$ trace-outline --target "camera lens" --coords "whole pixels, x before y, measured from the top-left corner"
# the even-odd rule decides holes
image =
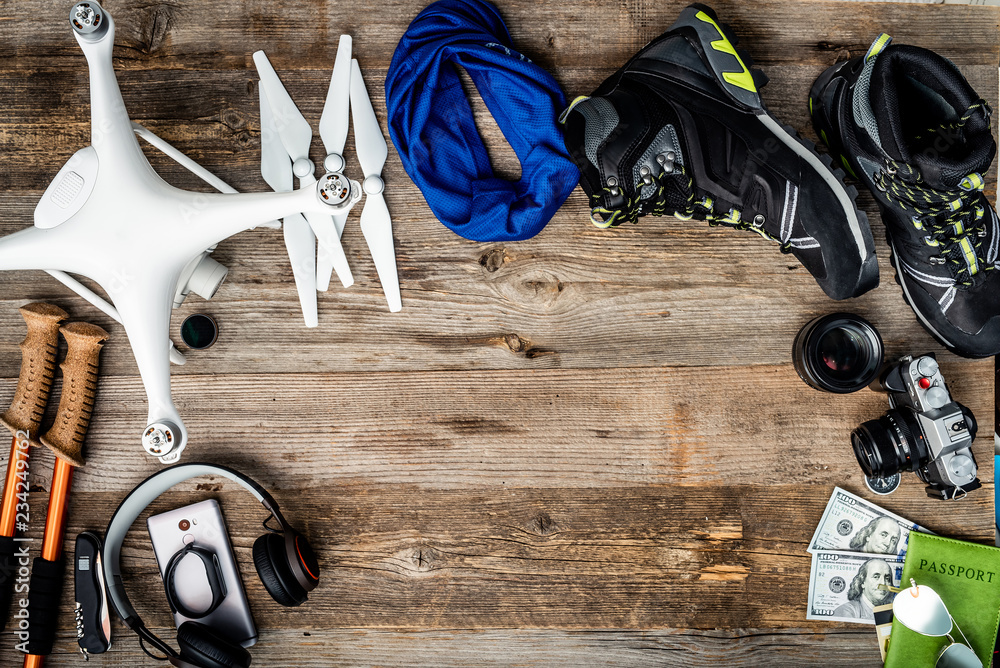
[[[867,477],[887,478],[901,471],[914,471],[928,463],[929,457],[923,433],[912,410],[907,408],[890,410],[880,418],[862,423],[851,435],[852,447],[858,462]]]
[[[877,376],[883,361],[884,349],[882,340],[876,329],[866,320],[856,315],[845,313],[836,313],[814,319],[800,330],[793,345],[793,362],[800,378],[815,389],[835,393],[848,393],[857,391],[869,385]]]
[[[856,376],[862,355],[863,341],[855,332],[845,328],[827,330],[818,341],[817,348],[821,360],[825,366],[825,372],[834,378],[841,380],[848,380]]]
[[[218,327],[216,321],[210,316],[203,314],[193,314],[184,320],[181,327],[181,336],[184,343],[193,349],[204,349],[210,347],[216,342],[218,335]]]

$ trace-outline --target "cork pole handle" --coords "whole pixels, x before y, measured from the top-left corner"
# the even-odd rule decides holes
[[[16,438],[19,431],[27,433],[32,445],[39,445],[37,434],[40,428],[55,377],[59,323],[68,317],[68,313],[53,305],[42,303],[32,303],[21,308],[20,312],[27,325],[28,330],[25,340],[21,343],[22,361],[18,384],[10,408],[0,416],[0,423],[7,427]]]
[[[28,442],[38,445],[37,434],[47,406],[55,374],[59,324],[68,314],[57,307],[42,303],[32,303],[19,309],[27,325],[27,336],[21,344],[22,360],[19,381],[10,409],[0,416],[0,422],[11,430],[13,437],[0,512],[0,632],[5,628],[13,594],[18,565],[16,553],[18,546],[14,539],[16,528],[16,511],[19,499],[18,492],[28,488],[20,476],[27,470]]]
[[[63,326],[60,330],[68,345],[65,361],[60,365],[63,372],[63,385],[55,424],[41,438],[41,442],[61,459],[74,466],[83,466],[82,449],[91,418],[96,397],[100,351],[109,335],[103,328],[87,323],[76,322]]]

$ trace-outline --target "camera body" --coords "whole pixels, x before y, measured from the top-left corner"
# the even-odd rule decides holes
[[[977,424],[970,410],[952,399],[934,355],[930,354],[917,357],[907,356],[888,366],[871,388],[888,394],[891,409],[879,419],[866,422],[852,432],[852,445],[859,464],[868,477],[886,478],[902,471],[913,471],[926,483],[928,496],[945,499],[960,498],[982,485],[977,477],[977,466],[971,447],[977,431]]]

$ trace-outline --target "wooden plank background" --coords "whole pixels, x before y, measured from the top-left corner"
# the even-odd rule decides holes
[[[539,237],[516,244],[477,244],[456,237],[435,220],[391,149],[384,176],[395,228],[404,311],[389,314],[354,212],[343,240],[358,284],[320,296],[320,328],[305,330],[279,231],[254,230],[225,241],[215,254],[231,275],[213,302],[192,298],[174,317],[174,338],[183,315],[204,310],[221,322],[220,342],[174,370],[174,397],[193,435],[185,457],[234,464],[264,483],[319,550],[324,580],[305,607],[286,611],[269,599],[254,575],[250,549],[264,516],[246,494],[211,478],[195,481],[162,498],[157,511],[214,496],[223,507],[261,636],[254,665],[878,665],[871,627],[805,621],[808,541],[834,484],[865,492],[847,437],[854,426],[885,411],[885,399],[868,391],[841,397],[813,392],[798,380],[789,359],[797,328],[816,315],[846,308],[870,318],[882,331],[890,355],[936,350],[953,392],[978,415],[982,435],[992,432],[992,363],[962,360],[942,351],[918,326],[895,285],[873,200],[864,195],[881,260],[882,287],[847,304],[830,302],[799,263],[754,236],[663,217],[611,232],[587,224],[586,199],[579,189]],[[254,49],[264,49],[308,120],[318,122],[340,33],[350,33],[380,120],[386,122],[381,84],[396,43],[422,2],[387,0],[372,11],[347,2],[184,1],[137,3],[107,0],[117,24],[115,63],[130,115],[243,191],[262,190]],[[715,5],[771,79],[763,97],[778,117],[813,138],[804,103],[810,84],[829,64],[864,51],[881,30],[954,59],[983,97],[996,100],[1000,10],[977,7],[726,0]],[[0,0],[0,235],[31,225],[33,206],[60,165],[89,140],[86,64],[65,20],[68,3]],[[68,534],[105,527],[112,509],[136,483],[159,468],[137,444],[146,414],[145,396],[123,330],[42,273],[0,273],[0,406],[14,393],[24,329],[16,308],[30,300],[49,300],[112,331],[85,469],[76,476]],[[670,25],[685,2],[499,1],[517,47],[555,75],[570,97],[589,92],[640,47]],[[985,488],[958,504],[930,501],[913,475],[884,505],[945,535],[992,543],[993,479],[988,436],[975,444]],[[172,628],[146,532],[138,522],[124,549],[134,599],[149,624],[168,636]],[[44,451],[33,458],[32,536],[40,538],[52,461]],[[500,174],[517,177],[517,162],[480,102],[476,114]],[[144,659],[135,640],[116,622],[114,650],[95,665],[134,666]],[[69,592],[62,632],[50,665],[77,665]],[[174,184],[200,190],[199,182],[156,154],[153,164]],[[0,665],[19,665],[10,631],[0,637]],[[348,173],[359,172],[350,148]],[[995,167],[987,191],[996,195]]]

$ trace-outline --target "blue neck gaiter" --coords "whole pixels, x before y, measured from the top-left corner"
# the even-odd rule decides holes
[[[557,83],[547,72],[513,49],[510,35],[495,6],[481,0],[441,0],[428,6],[413,20],[396,49],[387,74],[385,86],[390,136],[410,177],[417,184],[434,214],[453,232],[473,241],[517,241],[532,237],[544,227],[579,182],[579,172],[566,153],[557,117],[567,103]],[[464,67],[521,163],[522,177],[517,183],[495,177],[456,68]]]

